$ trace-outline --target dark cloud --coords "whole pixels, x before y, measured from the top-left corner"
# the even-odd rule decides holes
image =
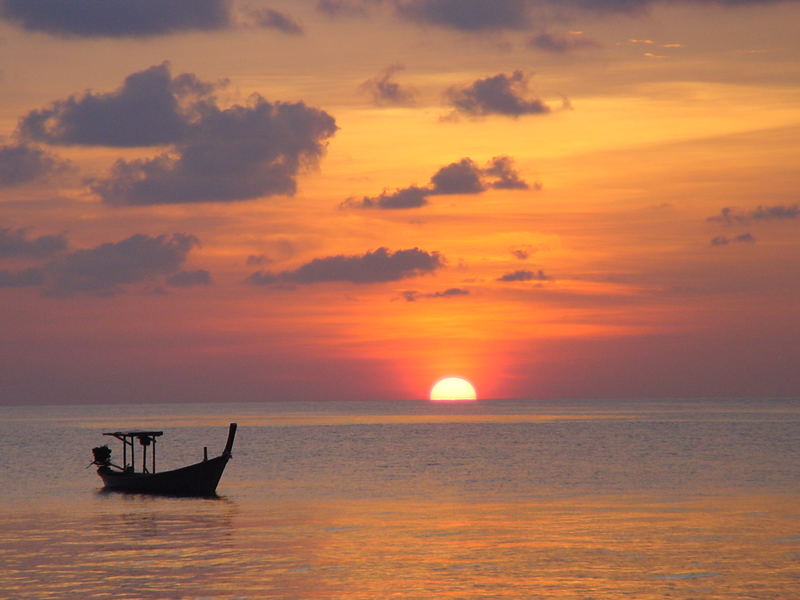
[[[29,229],[24,228],[14,229],[7,227],[0,227],[0,258],[16,258],[20,257],[35,258],[48,257],[66,250],[68,246],[68,240],[64,234],[52,235],[44,235],[36,237],[29,236]]]
[[[271,103],[256,94],[247,106],[237,105],[223,110],[211,103],[204,106],[200,119],[192,125],[185,139],[175,145],[174,150],[151,159],[128,161],[120,160],[114,165],[110,178],[92,181],[91,189],[105,202],[114,205],[140,205],[234,201],[281,194],[293,195],[296,190],[296,177],[301,168],[315,164],[325,151],[327,140],[337,129],[334,119],[323,111],[298,103]]]
[[[45,180],[52,176],[64,173],[70,169],[69,163],[41,149],[26,143],[0,145],[0,187],[10,187],[40,180]]]
[[[400,295],[408,302],[414,302],[421,298],[447,298],[467,295],[471,294],[469,290],[461,288],[449,288],[443,291],[439,291],[432,293],[421,293],[415,290],[403,291]]]
[[[597,41],[577,35],[561,35],[545,32],[531,37],[528,42],[528,46],[535,49],[558,54],[563,54],[579,50],[597,48],[601,46]]]
[[[717,236],[710,240],[710,245],[715,247],[738,243],[755,243],[756,241],[755,237],[749,233],[745,233],[732,237],[724,236]]]
[[[397,105],[410,105],[414,104],[415,98],[415,92],[411,89],[402,86],[398,83],[392,80],[393,75],[398,71],[403,70],[405,66],[398,64],[388,66],[380,75],[368,80],[359,86],[360,90],[370,94],[374,103],[378,106]]]
[[[531,247],[527,246],[525,247],[511,249],[510,251],[513,256],[519,260],[527,260],[530,256],[533,251]]]
[[[530,188],[529,184],[520,178],[518,173],[513,166],[513,159],[508,156],[501,156],[493,158],[489,165],[481,173],[486,177],[495,179],[487,184],[494,189],[510,189],[521,190]],[[537,189],[541,189],[541,184],[537,183],[533,185]]]
[[[225,28],[231,24],[231,0],[57,0],[1,0],[0,13],[3,18],[27,30],[62,36],[85,37],[135,37],[152,36],[192,30],[212,30]]]
[[[258,255],[249,255],[246,259],[246,265],[251,266],[261,266],[272,263],[273,261],[272,259],[263,254]]]
[[[398,189],[393,192],[384,191],[379,196],[369,197],[364,197],[360,200],[353,198],[349,199],[342,204],[342,208],[356,208],[367,209],[371,208],[386,209],[402,209],[417,208],[428,204],[427,197],[433,192],[428,188],[421,188],[416,186],[412,186],[407,188]]]
[[[666,4],[669,0],[528,0],[532,5],[543,5],[547,4],[557,7],[570,7],[594,12],[623,13],[633,14],[640,13],[657,4]],[[724,7],[761,6],[771,4],[778,4],[785,0],[679,0],[681,4],[698,6],[717,5]]]
[[[530,2],[525,0],[393,0],[398,15],[414,21],[467,32],[478,32],[496,30],[515,30],[527,28],[529,21],[529,12]]]
[[[726,7],[775,5],[784,0],[317,0],[317,10],[331,17],[367,15],[370,8],[381,4],[388,7],[396,15],[406,20],[426,26],[433,26],[464,33],[479,35],[507,31],[530,30],[536,25],[568,21],[577,17],[582,13],[595,14],[644,14],[651,6],[673,2],[691,6],[716,5]],[[580,41],[544,33],[542,38],[532,42],[533,46],[551,52],[563,52],[595,45],[589,40]]]
[[[210,273],[206,270],[200,268],[199,270],[187,271],[180,271],[167,278],[166,283],[168,285],[176,287],[183,287],[204,286],[211,285],[212,281]]]
[[[32,267],[16,272],[5,270],[0,270],[0,288],[14,288],[38,286],[44,282],[44,272],[39,268]]]
[[[502,115],[516,118],[524,115],[549,113],[551,109],[539,98],[526,99],[528,84],[528,77],[521,71],[517,70],[510,75],[500,74],[475,81],[467,86],[450,88],[445,95],[455,114],[462,114],[472,117],[479,117],[491,115]]]
[[[791,205],[759,206],[755,209],[745,212],[740,212],[733,208],[727,207],[723,208],[718,216],[707,217],[706,221],[720,223],[727,225],[750,223],[759,221],[776,220],[791,220],[800,217],[800,204]]]
[[[288,35],[303,35],[304,33],[302,26],[289,16],[275,10],[268,8],[256,11],[252,14],[255,24],[261,27],[273,29]]]
[[[116,162],[108,178],[90,181],[91,189],[105,202],[115,205],[139,205],[243,200],[278,194],[293,194],[296,189],[296,177],[301,168],[315,164],[324,152],[327,140],[337,129],[334,119],[323,111],[298,103],[270,103],[256,94],[248,104],[221,109],[211,94],[218,85],[201,81],[191,72],[172,77],[167,62],[128,76],[119,90],[105,94],[87,93],[54,102],[49,107],[31,112],[20,120],[19,133],[23,138],[57,144],[124,146],[170,145],[171,149],[155,158]]]
[[[465,158],[441,168],[431,177],[429,187],[412,186],[398,189],[393,192],[385,191],[378,196],[357,199],[351,198],[342,203],[343,208],[376,209],[400,209],[417,208],[428,204],[428,197],[435,195],[470,194],[479,194],[490,188],[499,189],[529,189],[529,185],[521,179],[513,166],[513,158],[504,156],[494,158],[482,169],[471,158]],[[540,188],[540,184],[535,184],[536,189]]]
[[[339,255],[315,259],[296,269],[275,274],[262,271],[252,274],[247,281],[254,285],[293,284],[305,284],[340,281],[363,284],[395,281],[430,273],[444,266],[444,258],[437,252],[429,252],[416,248],[394,251],[382,247],[361,255]]]
[[[209,94],[215,89],[215,84],[200,81],[195,75],[187,73],[172,78],[168,62],[128,75],[119,90],[108,93],[85,92],[80,98],[75,96],[53,102],[49,107],[31,111],[20,120],[19,133],[23,138],[52,144],[73,145],[97,145],[127,147],[172,144],[185,139],[192,129],[199,101],[210,102]]]
[[[155,280],[159,277],[175,274],[179,271],[192,248],[200,243],[194,235],[180,234],[153,236],[137,234],[118,242],[104,243],[94,248],[78,250],[56,259],[44,267],[45,279],[45,294],[60,297],[69,296],[78,292],[99,296],[112,296],[123,292],[125,285]]]
[[[547,281],[553,279],[549,276],[547,276],[541,269],[537,271],[523,270],[518,270],[505,274],[497,279],[497,281],[504,282],[535,281]]]
[[[777,205],[775,206],[759,206],[748,215],[752,220],[775,220],[794,219],[800,217],[800,205],[795,204],[790,206]]]
[[[485,191],[485,186],[482,180],[484,173],[470,158],[464,158],[459,161],[441,168],[431,178],[431,192],[435,194],[477,194]]]
[[[331,18],[346,16],[363,16],[367,14],[367,5],[370,3],[378,3],[378,0],[318,0],[316,7],[318,11]]]
[[[738,215],[731,207],[723,207],[721,210],[719,215],[712,216],[705,219],[709,222],[716,222],[726,224],[730,224],[741,221],[745,217],[742,215]]]

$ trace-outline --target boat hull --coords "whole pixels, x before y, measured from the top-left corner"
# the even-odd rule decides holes
[[[229,455],[224,454],[218,457],[178,469],[153,474],[116,471],[107,466],[101,466],[97,472],[102,479],[107,490],[137,493],[188,496],[215,496],[217,486],[229,459]]]

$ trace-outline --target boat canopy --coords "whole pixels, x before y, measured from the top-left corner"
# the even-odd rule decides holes
[[[122,436],[127,437],[155,437],[163,435],[163,431],[133,431],[121,432],[107,432],[102,434],[119,438]]]
[[[135,445],[134,440],[138,440],[143,449],[142,462],[142,473],[156,473],[155,450],[155,444],[159,436],[163,435],[163,431],[136,431],[128,431],[106,432],[102,434],[113,437],[123,442],[123,471],[130,471],[134,470],[135,450]],[[151,470],[148,471],[147,464],[147,448],[152,445],[151,460]],[[128,450],[130,447],[130,462],[128,459]]]

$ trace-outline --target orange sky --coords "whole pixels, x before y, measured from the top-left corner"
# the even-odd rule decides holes
[[[188,1],[135,14],[62,13],[38,3],[6,0],[0,26],[0,135],[0,311],[3,330],[0,403],[326,399],[418,399],[439,376],[458,375],[471,379],[482,398],[798,396],[800,257],[800,119],[799,2],[636,1],[621,11],[619,3],[540,0]]]

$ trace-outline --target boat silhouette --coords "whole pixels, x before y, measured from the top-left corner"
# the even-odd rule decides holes
[[[156,460],[155,449],[157,438],[163,435],[163,431],[119,431],[102,433],[123,441],[123,465],[119,466],[111,462],[111,449],[106,445],[93,448],[93,464],[98,466],[97,472],[103,481],[105,490],[151,494],[185,496],[214,496],[220,479],[227,464],[231,457],[231,451],[237,427],[237,423],[231,423],[225,448],[219,456],[209,459],[206,447],[204,449],[204,461],[176,469],[156,473]],[[134,467],[136,442],[142,447],[141,471],[136,471]],[[150,465],[148,469],[148,448],[151,448],[150,457]]]

